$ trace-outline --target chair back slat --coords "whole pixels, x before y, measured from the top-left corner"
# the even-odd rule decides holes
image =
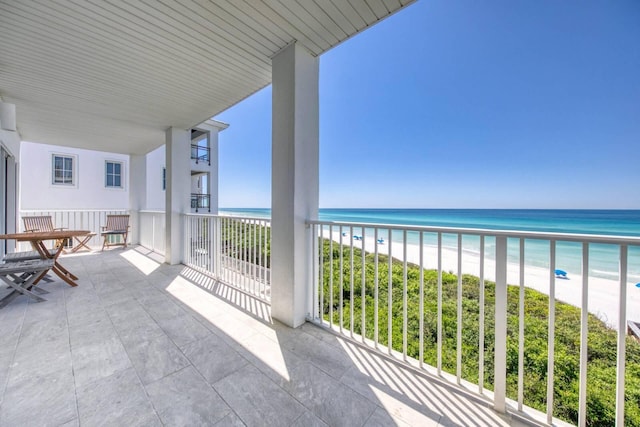
[[[129,215],[107,215],[107,223],[105,227],[106,230],[127,230],[129,223]]]
[[[47,232],[54,231],[54,228],[51,216],[24,216],[23,220],[26,231],[36,231]]]

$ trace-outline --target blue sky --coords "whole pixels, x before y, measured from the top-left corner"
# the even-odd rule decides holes
[[[320,56],[320,207],[470,208],[640,208],[640,1],[615,1],[466,1],[422,0]],[[271,155],[271,86],[215,117],[232,125],[220,135],[220,203],[222,207],[270,207]]]

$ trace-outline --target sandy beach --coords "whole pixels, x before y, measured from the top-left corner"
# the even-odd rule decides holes
[[[619,281],[590,276],[588,283],[588,310],[614,329],[618,328],[619,298],[620,285]],[[580,308],[582,297],[582,276],[573,272],[568,272],[567,279],[555,279],[555,293],[556,299]],[[548,269],[537,267],[525,266],[525,286],[546,294],[550,294],[550,275]],[[640,321],[640,289],[636,288],[634,283],[628,282],[626,302],[627,319],[636,321]],[[480,255],[462,251],[462,273],[479,276]],[[458,266],[458,257],[457,250],[442,248],[442,269],[457,274]],[[437,247],[425,245],[423,249],[423,267],[429,269],[437,269]],[[390,247],[389,242],[385,240],[384,244],[377,244],[373,238],[367,237],[364,241],[364,250],[373,253],[377,245],[379,254],[388,254]],[[510,285],[518,285],[520,278],[519,265],[514,263],[508,263],[507,280]],[[419,245],[407,244],[407,261],[416,264],[420,264],[420,250]],[[484,276],[486,280],[495,280],[495,261],[485,258]],[[391,251],[393,257],[399,259],[403,258],[403,245],[399,242],[392,242]],[[330,237],[329,230],[324,230],[324,238],[331,238],[336,242],[340,242],[340,232],[334,232]],[[353,243],[354,247],[362,248],[363,242],[354,238]],[[343,245],[348,246],[351,240],[349,236],[343,237]]]

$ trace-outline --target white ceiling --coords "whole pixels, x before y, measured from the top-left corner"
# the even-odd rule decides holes
[[[16,104],[18,129],[23,140],[124,153],[143,154],[164,143],[164,130],[170,126],[187,129],[225,110],[271,82],[271,57],[295,40],[315,55],[319,55],[348,38],[394,13],[415,0],[180,0],[0,0],[0,95],[4,102]]]

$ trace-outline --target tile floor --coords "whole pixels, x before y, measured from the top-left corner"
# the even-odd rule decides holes
[[[517,421],[497,414],[479,401],[308,323],[294,330],[270,319],[268,306],[185,267],[157,263],[143,247],[60,258],[63,265],[80,277],[79,286],[73,289],[59,280],[42,285],[47,302],[31,303],[21,295],[0,311],[0,426],[149,426],[156,425],[179,426],[213,425],[228,426],[476,426],[519,425]]]

